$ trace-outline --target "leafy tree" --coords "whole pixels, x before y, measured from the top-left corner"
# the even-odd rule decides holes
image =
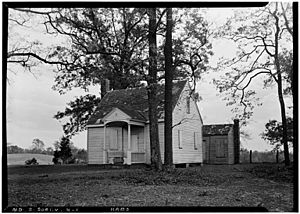
[[[72,156],[71,147],[71,143],[69,138],[65,136],[63,136],[58,143],[59,144],[59,148],[54,151],[54,156],[53,161],[55,164],[59,161],[57,160],[60,159],[62,160],[64,164],[68,163],[70,159]]]
[[[33,14],[43,20],[47,34],[59,36],[64,39],[65,45],[58,45],[42,52],[37,51],[40,43],[33,43],[28,47],[14,49],[14,47],[10,47],[8,58],[8,63],[16,63],[21,65],[26,68],[30,68],[38,62],[56,65],[56,75],[54,89],[61,93],[65,93],[73,88],[77,87],[87,90],[90,85],[101,85],[101,96],[103,97],[105,93],[104,86],[105,79],[110,80],[110,87],[113,89],[120,89],[130,87],[139,86],[139,81],[144,73],[145,62],[148,58],[146,53],[147,37],[148,32],[146,26],[145,15],[146,10],[141,8],[70,8],[60,9],[56,8],[50,9],[16,9],[12,9],[24,15]],[[100,99],[94,96],[89,95],[77,98],[69,104],[64,112],[58,112],[54,117],[58,119],[69,118],[70,121],[64,124],[63,127],[66,135],[73,135],[84,127],[87,121],[86,118],[82,118],[83,115],[87,115],[94,110],[90,105],[95,103],[98,104]]]
[[[68,103],[66,108],[65,108],[64,112],[57,112],[57,114],[53,117],[59,120],[63,120],[68,117],[69,119],[70,120],[62,125],[63,129],[64,132],[66,136],[70,136],[74,135],[74,134],[84,130],[87,122],[90,117],[90,115],[94,112],[95,108],[99,103],[100,102],[100,98],[93,95],[88,94],[88,95],[77,97],[75,100]]]
[[[284,50],[283,52],[279,54],[279,58],[278,59],[280,62],[281,67],[281,71],[284,73],[283,78],[286,83],[287,83],[285,88],[283,89],[283,93],[286,95],[294,95],[293,80],[293,55],[292,51]]]
[[[42,153],[43,150],[44,152],[44,147],[45,145],[43,141],[37,138],[33,140],[32,145],[33,143],[32,148],[32,152],[35,153]]]
[[[148,26],[146,9],[140,8],[47,8],[37,9],[15,8],[10,10],[10,24],[23,25],[29,23],[31,19],[43,21],[47,34],[61,38],[64,43],[48,48],[42,47],[39,42],[29,42],[9,47],[8,64],[19,64],[28,69],[41,62],[55,65],[56,76],[54,89],[62,93],[77,87],[87,90],[90,85],[100,85],[101,96],[105,95],[105,79],[110,80],[111,89],[119,89],[140,86],[139,80],[147,80],[149,62],[148,47]],[[177,37],[173,39],[174,49],[174,63],[177,68],[174,72],[174,78],[179,78],[191,76],[199,78],[199,74],[206,70],[206,66],[210,53],[211,45],[207,42],[208,32],[206,22],[198,9],[181,9],[174,9],[174,24],[178,23],[175,30]],[[92,95],[88,95],[80,97],[69,103],[64,111],[58,111],[54,118],[64,121],[63,128],[66,135],[71,136],[84,129],[88,116],[94,111],[93,107],[99,103],[100,98]],[[163,44],[158,44],[158,80],[164,78],[164,63]],[[156,35],[164,37],[165,25],[162,19],[165,13],[165,9],[157,9],[158,23],[156,27]],[[183,16],[188,18],[182,20]]]
[[[263,8],[257,9],[248,13],[244,11],[240,13],[236,13],[234,18],[229,20],[220,33],[221,36],[232,40],[237,44],[238,52],[237,56],[232,59],[223,61],[220,67],[227,68],[226,73],[221,78],[214,81],[221,93],[227,94],[226,98],[229,105],[235,105],[237,106],[233,109],[244,123],[253,115],[253,109],[255,105],[261,105],[258,98],[255,96],[256,92],[250,88],[250,84],[256,79],[264,79],[264,87],[274,84],[277,86],[277,92],[279,100],[279,104],[281,113],[282,127],[282,143],[284,147],[285,160],[285,164],[289,166],[288,137],[285,101],[283,96],[284,90],[284,86],[288,84],[289,75],[291,78],[292,58],[287,56],[292,55],[292,8],[290,4],[280,3],[271,3]]]
[[[269,121],[265,126],[265,131],[261,134],[262,138],[263,139],[270,142],[271,145],[274,145],[276,150],[278,150],[283,144],[283,127],[282,123],[277,121],[278,120],[269,120]],[[288,138],[288,142],[293,143],[293,119],[290,117],[287,118]]]
[[[54,151],[52,147],[48,147],[47,149],[46,147],[46,154],[51,155],[53,155]]]
[[[31,52],[36,49],[21,49],[16,52],[10,52],[8,59],[9,63],[18,63],[27,68],[31,66],[30,62],[37,60],[41,62],[56,65],[55,90],[62,94],[76,87],[86,90],[93,85],[100,85],[101,98],[105,93],[105,79],[110,80],[111,88],[116,89],[139,86],[141,80],[145,80],[149,83],[150,101],[155,97],[155,84],[164,77],[164,63],[163,44],[158,44],[156,48],[156,65],[154,65],[149,53],[151,48],[148,42],[149,35],[148,10],[144,8],[69,8],[61,9],[57,8],[47,9],[26,9],[14,8],[19,12],[39,15],[44,21],[46,32],[66,39],[67,43],[63,45],[57,45],[48,50],[49,55],[42,55],[46,52]],[[174,23],[178,23],[176,30],[178,37],[173,39],[174,49],[173,53],[174,63],[174,77],[179,78],[190,76],[194,78],[194,84],[200,77],[200,73],[206,70],[211,47],[207,40],[208,35],[207,24],[199,12],[186,9],[177,9],[174,13]],[[94,110],[101,99],[91,95],[87,95],[78,98],[74,101],[70,102],[64,112],[58,112],[54,118],[61,120],[67,117],[70,120],[63,125],[65,135],[69,137],[84,129],[88,117]],[[162,9],[157,9],[156,17],[158,21],[153,26],[153,34],[162,35],[162,42],[164,37],[165,25],[162,20],[166,10]],[[157,66],[155,72],[148,70],[149,66]],[[187,19],[180,19],[183,15]],[[155,100],[151,104],[154,108]]]
[[[7,147],[7,154],[13,154],[20,153],[24,153],[24,149],[19,147],[16,145],[11,145]]]

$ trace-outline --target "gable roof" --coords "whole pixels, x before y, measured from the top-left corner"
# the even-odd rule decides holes
[[[139,88],[134,88],[118,90],[114,90],[107,93],[103,98],[97,107],[95,112],[90,118],[87,124],[89,125],[98,124],[96,120],[101,119],[115,108],[118,108],[135,120],[145,121],[145,122],[149,120],[148,113],[149,108],[148,105],[148,98],[147,87],[137,87]],[[164,116],[164,85],[158,85],[157,89],[158,107],[158,118],[163,120]],[[179,81],[173,82],[173,91],[172,89],[173,96],[173,100],[172,105],[174,109],[182,91],[188,80]]]
[[[233,124],[216,124],[212,125],[203,125],[203,134],[204,136],[221,135],[227,135],[231,128],[232,126],[233,128]]]

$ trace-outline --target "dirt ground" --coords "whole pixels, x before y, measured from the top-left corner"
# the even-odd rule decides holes
[[[183,206],[188,207],[197,206],[204,207],[208,206],[235,207],[264,207],[269,211],[293,211],[293,170],[282,165],[270,164],[242,165],[208,165],[186,168],[179,168],[171,172],[155,172],[146,168],[134,169],[102,169],[96,166],[75,165],[71,166],[34,166],[30,167],[20,166],[16,167],[8,166],[8,206],[68,206],[91,207],[116,206]]]

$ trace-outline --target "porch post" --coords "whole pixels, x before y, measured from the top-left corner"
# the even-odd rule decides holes
[[[132,149],[131,148],[131,126],[128,122],[128,150]]]
[[[127,164],[130,165],[131,165],[131,150],[130,152],[131,148],[131,126],[128,121],[128,141],[127,156]]]
[[[105,160],[107,159],[106,156],[106,152],[105,148],[106,144],[105,146],[106,142],[106,126],[104,123],[103,137],[103,164],[106,164],[107,161]]]

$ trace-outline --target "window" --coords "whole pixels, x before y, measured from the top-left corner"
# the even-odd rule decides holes
[[[194,149],[197,150],[198,150],[200,138],[200,133],[198,132],[194,132]]]
[[[180,130],[178,130],[178,145],[179,149],[182,149],[182,131]]]
[[[186,99],[187,107],[186,112],[187,110],[187,114],[190,114],[190,99],[189,95]]]

